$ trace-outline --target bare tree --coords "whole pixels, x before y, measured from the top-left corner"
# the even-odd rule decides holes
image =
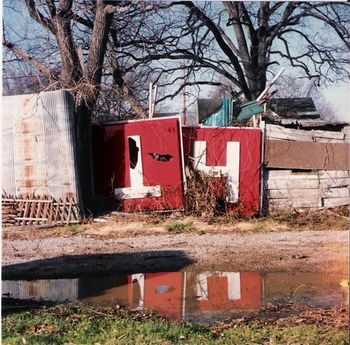
[[[127,2],[94,0],[26,0],[19,2],[4,0],[4,7],[20,13],[22,9],[17,7],[20,3],[26,10],[29,21],[23,31],[17,30],[17,24],[9,15],[4,15],[4,82],[7,88],[13,87],[19,71],[31,81],[37,80],[34,90],[68,88],[76,95],[78,131],[82,156],[82,171],[87,174],[82,180],[91,180],[89,150],[85,148],[90,144],[89,132],[92,114],[124,113],[132,117],[141,117],[146,113],[149,81],[159,84],[159,103],[179,94],[184,87],[198,87],[209,85],[230,88],[231,94],[237,97],[240,93],[248,100],[254,99],[265,87],[268,74],[275,72],[275,66],[284,61],[297,71],[299,77],[305,77],[316,83],[331,82],[348,78],[350,3],[316,2],[198,2],[182,1],[170,3]],[[22,90],[30,89],[34,84],[23,85]],[[321,33],[327,28],[328,39]]]
[[[39,46],[41,39],[37,36],[34,44],[27,39],[22,46],[14,43],[8,39],[7,34],[11,27],[12,31],[17,29],[14,24],[5,22],[5,33],[3,43],[19,60],[29,62],[43,76],[50,79],[50,89],[68,88],[75,92],[78,97],[82,99],[85,106],[90,109],[94,108],[100,91],[103,75],[107,49],[113,16],[128,9],[128,4],[121,6],[119,2],[106,2],[102,0],[93,1],[51,0],[40,1],[30,0],[25,0],[25,4],[31,19],[40,25],[42,29],[50,34],[50,40],[54,39],[54,43],[51,47],[50,55],[60,53],[56,57],[54,69],[47,65],[48,57],[41,50]],[[137,102],[132,98],[130,101],[137,107]],[[31,55],[27,50],[33,51]],[[139,107],[138,112],[143,111]]]
[[[322,118],[329,120],[339,121],[340,120],[335,111],[330,104],[324,97],[321,89],[310,80],[305,80],[289,74],[284,74],[275,84],[277,91],[278,89],[277,97],[287,98],[289,97],[293,98],[298,97],[311,97],[316,105],[317,110],[320,114]]]
[[[151,80],[159,85],[163,92],[159,102],[178,95],[184,87],[211,85],[226,88],[230,84],[232,96],[243,95],[246,100],[255,99],[265,87],[270,73],[274,74],[279,65],[289,66],[298,77],[310,80],[316,85],[331,83],[349,78],[349,43],[350,3],[318,2],[198,2],[182,1],[165,4],[161,3],[157,5],[157,11],[136,8],[121,20],[114,23],[116,30],[112,32],[114,54],[118,59],[121,74],[125,76],[131,73],[138,74],[139,85],[145,85],[147,80]],[[140,96],[145,92],[136,86],[129,84]]]
[[[269,72],[273,72],[276,65],[285,64],[296,70],[299,77],[308,78],[316,84],[332,82],[349,78],[349,42],[350,4],[329,2],[252,2],[194,3],[189,0],[171,3],[172,11],[168,6],[164,11],[171,14],[184,26],[182,30],[175,24],[170,26],[171,30],[159,31],[152,43],[140,40],[138,44],[142,43],[147,51],[147,56],[128,53],[129,57],[140,64],[156,60],[165,60],[178,63],[175,68],[186,68],[185,82],[181,86],[206,84],[219,85],[217,75],[221,75],[231,83],[233,94],[242,93],[247,100],[255,99],[265,87]],[[169,64],[158,75],[174,73]],[[161,46],[154,46],[155,41],[161,42]],[[199,71],[203,72],[201,79]]]
[[[96,103],[98,95],[103,92],[103,100],[97,104],[102,108],[108,108],[106,100],[117,100],[119,108],[122,100],[127,101],[124,106],[140,117],[145,113],[148,81],[158,83],[161,95],[159,102],[179,94],[184,86],[210,85],[227,87],[230,83],[232,95],[242,93],[247,100],[254,99],[264,89],[269,73],[273,73],[277,64],[290,65],[300,77],[310,79],[316,84],[335,81],[349,77],[349,39],[350,7],[349,3],[319,2],[252,2],[194,3],[189,1],[168,3],[125,3],[122,11],[118,5],[112,6],[101,1],[45,0],[40,1],[26,0],[26,5],[32,18],[54,35],[60,56],[59,86],[85,85],[83,96],[89,95],[92,104]],[[49,75],[51,80],[57,79],[57,71],[48,70],[45,64],[35,56],[20,55],[11,41],[7,47],[32,64],[42,73]],[[82,48],[80,59],[77,53],[77,46]],[[82,59],[85,65],[83,72],[81,64]],[[94,42],[98,42],[98,47],[94,47]]]
[[[16,32],[16,24],[10,21],[5,23],[5,33],[2,45],[9,49],[18,60],[25,61],[37,70],[39,74],[50,81],[49,85],[50,89],[69,88],[75,94],[77,113],[77,133],[79,141],[80,174],[83,185],[83,197],[86,208],[91,206],[92,187],[90,135],[91,114],[97,102],[100,93],[104,62],[107,50],[108,40],[114,13],[124,11],[124,7],[118,2],[106,2],[102,0],[77,2],[72,0],[44,0],[40,1],[30,0],[25,0],[24,4],[31,19],[41,28],[41,32],[48,32],[51,41],[54,40],[49,49],[54,58],[49,60],[38,44],[40,39],[33,43],[37,49],[33,50],[32,41],[25,41],[22,47],[8,39],[8,31],[15,32],[17,37],[22,38],[23,33]],[[81,31],[79,40],[79,28],[72,25],[78,23],[78,19],[89,21],[89,31]],[[86,61],[84,61],[84,56],[79,57],[78,43],[85,43]],[[56,62],[53,68],[46,63],[50,60]]]
[[[213,34],[218,37],[217,42],[221,50],[232,64],[235,70],[235,76],[242,91],[247,99],[255,98],[266,86],[266,79],[269,68],[283,60],[287,60],[292,67],[296,67],[301,75],[314,80],[317,84],[323,79],[329,80],[333,77],[349,77],[347,66],[349,59],[349,28],[350,7],[348,3],[314,2],[264,2],[249,4],[242,2],[224,2],[224,6],[228,16],[227,24],[236,38],[232,41],[227,34],[223,33],[219,36],[220,29],[218,25],[213,26],[213,21],[207,20],[204,13],[191,3],[184,3],[201,21],[206,20]],[[320,24],[327,28],[327,35],[332,37],[335,43],[322,39]]]

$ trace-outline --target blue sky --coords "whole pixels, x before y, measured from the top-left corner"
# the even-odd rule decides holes
[[[321,89],[320,91],[338,115],[338,119],[350,121],[350,88],[349,83],[342,83],[340,82],[336,84],[330,85],[326,88]],[[22,16],[25,16],[27,15],[25,10],[23,4],[19,6],[19,11],[16,13],[10,11],[11,15],[9,15],[9,10],[8,12],[5,6],[4,13],[7,18],[5,19],[13,25],[14,24],[17,29],[21,28],[20,32],[26,28],[26,22]],[[203,92],[200,96],[205,98],[208,94],[207,88],[203,88]],[[174,102],[174,100],[169,102],[179,106],[179,102]],[[13,5],[12,1],[6,0],[5,4],[7,3]],[[318,30],[322,31],[322,28],[316,24]],[[290,66],[285,69],[291,71]],[[39,29],[35,24],[34,25],[35,29]],[[31,35],[31,29],[27,32]],[[298,73],[296,69],[294,73]],[[33,23],[31,23],[32,27],[33,29]],[[20,21],[19,17],[22,17]],[[14,38],[13,36],[14,40],[19,37]],[[277,68],[279,71],[280,67]],[[181,104],[180,110],[182,106]],[[181,94],[180,97],[181,100]]]

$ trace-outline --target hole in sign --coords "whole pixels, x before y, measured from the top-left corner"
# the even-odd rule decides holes
[[[130,168],[134,170],[138,162],[138,157],[139,147],[138,147],[136,142],[133,138],[129,137],[128,140],[129,150]]]
[[[149,153],[149,154],[154,160],[164,162],[168,162],[174,157],[169,154],[161,154],[153,153]]]

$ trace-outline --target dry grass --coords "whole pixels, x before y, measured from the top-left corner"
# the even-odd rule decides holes
[[[187,190],[184,199],[184,213],[187,215],[197,216],[209,218],[226,213],[228,208],[227,199],[228,192],[226,180],[221,178],[214,178],[196,170],[192,170],[188,173],[187,182]]]
[[[46,229],[31,227],[15,227],[3,229],[3,239],[25,239],[44,238],[56,236],[62,236],[67,237],[80,235],[85,236],[111,238],[118,238],[134,236],[163,235],[171,233],[192,233],[196,234],[213,233],[221,234],[238,233],[259,233],[289,231],[349,230],[349,209],[345,207],[330,209],[309,210],[302,212],[282,212],[263,217],[247,219],[240,219],[228,214],[215,215],[215,209],[207,207],[204,212],[210,213],[203,216],[197,215],[188,215],[186,211],[182,212],[178,211],[149,214],[133,214],[115,213],[109,216],[105,222],[101,223],[92,222],[78,226],[68,227],[57,227]],[[191,226],[177,225],[175,224],[191,224]]]
[[[294,230],[348,230],[350,225],[349,220],[349,208],[346,206],[336,208],[332,209],[326,209],[306,210],[302,212],[285,212],[275,213],[267,217],[281,224],[285,224],[286,225]]]

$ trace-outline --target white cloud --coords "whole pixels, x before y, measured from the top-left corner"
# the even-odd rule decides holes
[[[325,89],[322,93],[333,109],[336,114],[337,119],[344,121],[350,122],[350,84],[343,84],[339,85]]]

